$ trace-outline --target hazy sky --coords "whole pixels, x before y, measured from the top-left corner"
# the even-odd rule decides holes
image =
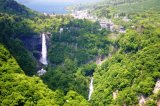
[[[72,2],[76,0],[15,0],[21,2],[27,2],[25,3],[30,2],[36,2],[39,3],[37,2],[42,3],[48,3],[61,2]]]
[[[18,1],[22,3],[30,3],[28,2],[35,3],[49,3],[62,2],[68,2],[79,3],[92,2],[97,1],[101,1],[99,0],[15,0]]]

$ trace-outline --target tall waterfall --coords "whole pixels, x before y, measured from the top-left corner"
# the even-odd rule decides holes
[[[43,32],[42,37],[42,46],[41,57],[40,61],[43,65],[47,65],[48,64],[47,59],[47,48],[45,35]],[[42,68],[41,70],[38,70],[37,74],[40,76],[45,74],[46,72],[46,70]]]
[[[93,78],[92,76],[90,83],[89,90],[88,101],[91,99],[91,95],[92,95],[94,89],[93,86]]]
[[[47,48],[45,35],[43,32],[42,37],[42,49],[41,53],[42,55],[40,61],[42,64],[47,65],[48,64],[47,59]]]

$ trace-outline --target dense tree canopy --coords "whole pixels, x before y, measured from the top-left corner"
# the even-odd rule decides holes
[[[57,90],[55,92],[47,88],[47,87],[39,78],[35,76],[31,77],[26,76],[21,69],[14,58],[2,44],[0,44],[0,88],[1,93],[0,98],[0,102],[1,106],[12,105],[22,105],[29,106],[27,105],[44,106],[44,105],[51,106],[57,106],[65,104],[64,105],[64,106],[73,105],[79,105],[79,103],[83,106],[87,106],[89,105],[87,101],[81,96],[75,92],[73,91],[68,92],[66,96],[63,93],[63,92]],[[68,103],[65,103],[65,101],[68,101]]]
[[[152,98],[153,93],[153,90],[156,82],[160,77],[160,66],[159,62],[160,62],[159,55],[160,57],[159,50],[160,52],[159,33],[160,35],[159,24],[160,20],[158,19],[159,15],[160,14],[154,13],[155,14],[148,13],[147,18],[140,17],[139,16],[140,20],[133,24],[136,25],[137,29],[129,29],[126,34],[122,34],[121,36],[116,43],[119,47],[119,51],[105,62],[103,65],[97,68],[95,74],[94,72],[95,82],[95,90],[92,97],[92,102],[95,106],[98,105],[122,105],[124,104],[129,105],[133,105],[138,104],[138,96],[141,95],[145,95],[145,97],[149,97]],[[118,93],[116,99],[113,99],[113,93],[115,92],[118,91]],[[158,100],[160,99],[156,96],[155,96],[154,100]],[[139,31],[138,27],[140,26],[144,26]],[[104,83],[99,83],[99,82],[103,82]],[[152,99],[151,100],[149,103],[151,103]],[[155,22],[155,23],[154,25],[153,22]],[[156,22],[155,21],[157,18]]]

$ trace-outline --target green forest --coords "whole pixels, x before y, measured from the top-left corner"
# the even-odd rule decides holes
[[[160,0],[104,0],[95,4],[93,3],[89,5],[81,5],[76,7],[70,7],[79,10],[86,10],[87,8],[89,14],[95,16],[99,19],[95,21],[87,19],[75,19],[71,14],[63,15],[45,15],[29,8],[13,0],[0,0],[0,106],[80,106],[159,106],[160,104],[160,79]],[[44,65],[40,62],[41,50],[41,37],[42,33],[46,33],[47,47],[47,55],[48,65]],[[101,19],[111,20],[114,24],[113,31],[107,28],[101,27]],[[37,72],[41,68],[47,70],[44,75],[39,76]],[[93,79],[93,91],[89,99],[89,95],[92,77]],[[122,26],[125,30],[125,33],[121,33],[119,30]],[[125,20],[127,16],[127,21]]]

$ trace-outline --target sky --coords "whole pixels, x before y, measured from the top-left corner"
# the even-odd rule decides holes
[[[34,3],[32,2],[41,3],[49,3],[62,2],[74,2],[76,0],[15,0],[23,3],[27,3],[31,2]]]
[[[60,2],[58,3],[62,2],[66,2],[79,3],[92,2],[97,1],[101,1],[99,0],[15,0],[18,1],[22,3],[30,3],[28,2],[37,3],[53,3]]]

